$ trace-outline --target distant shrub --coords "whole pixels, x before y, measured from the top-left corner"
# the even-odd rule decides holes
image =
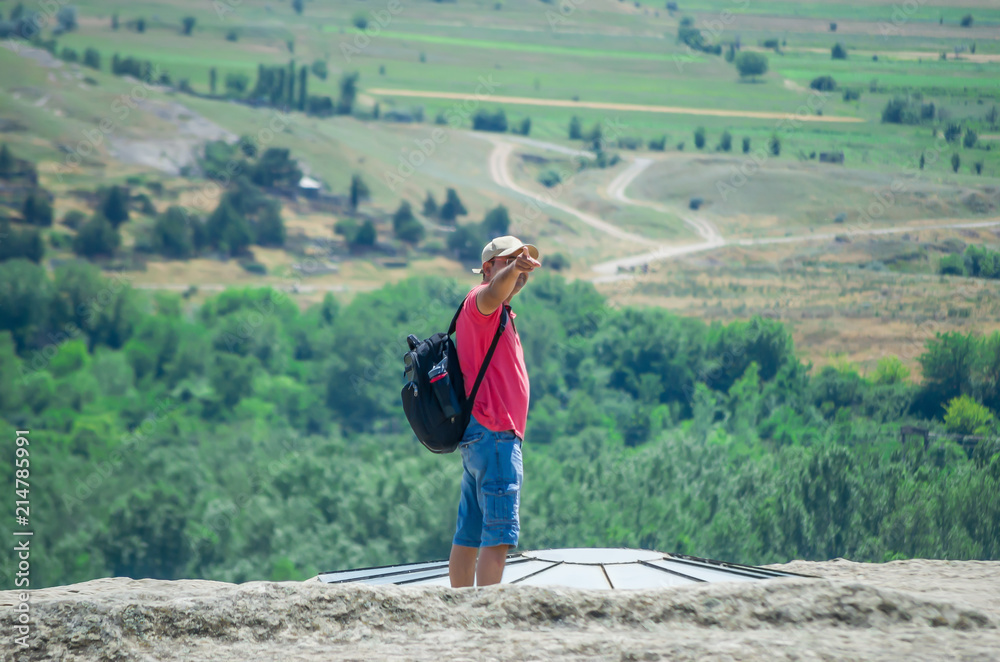
[[[664,151],[667,138],[665,135],[658,138],[650,139],[647,144],[647,148],[651,151]]]
[[[843,92],[843,101],[847,102],[857,100],[859,100],[861,96],[861,90],[856,88],[845,88]]]
[[[946,411],[944,418],[945,427],[950,432],[965,435],[985,435],[991,432],[996,422],[994,415],[989,409],[968,395],[961,395],[949,401],[945,407]]]
[[[361,30],[365,30],[368,25],[368,19],[366,15],[359,12],[354,15],[352,19],[352,23],[357,29]]]
[[[919,123],[919,118],[917,113],[908,100],[904,97],[895,97],[888,101],[882,112],[882,123],[907,124],[915,124]]]
[[[247,272],[257,275],[267,275],[267,269],[264,264],[254,261],[242,260],[239,264]]]
[[[837,29],[837,23],[835,22],[830,22],[829,27],[830,32],[835,32]]]
[[[961,162],[959,155],[956,153],[951,156],[951,164],[953,172],[957,173],[960,167]]]
[[[948,123],[944,131],[944,137],[948,143],[956,142],[962,136],[962,128],[960,123]]]
[[[847,217],[846,213],[841,212],[836,215],[834,219],[834,223],[841,224],[845,222]]]
[[[238,73],[227,73],[225,79],[225,87],[227,92],[233,95],[241,95],[245,93],[249,85],[249,78],[246,74]]]
[[[234,42],[238,41],[239,37],[238,31],[234,29],[230,29],[227,33],[225,38],[227,41]]]
[[[836,89],[837,86],[833,76],[825,75],[814,78],[810,83],[810,88],[819,91],[832,91]]]
[[[580,119],[576,116],[573,116],[570,121],[568,129],[568,137],[572,140],[578,140],[582,139],[582,128]]]
[[[965,265],[962,256],[958,255],[948,255],[941,258],[939,262],[939,273],[945,275],[965,275]]]
[[[192,16],[187,16],[182,19],[182,34],[186,36],[190,36],[196,24],[196,19]]]
[[[762,47],[770,49],[774,49],[776,50],[780,48],[779,39],[767,39],[762,42]]]
[[[79,57],[77,51],[74,49],[66,47],[62,50],[60,54],[60,58],[65,61],[71,63],[75,63],[79,61]]]
[[[970,14],[965,14],[960,21],[960,26],[967,28],[972,27],[974,21],[974,17]]]
[[[510,127],[511,133],[522,135],[526,136],[530,134],[531,126],[531,119],[527,117]]]
[[[720,141],[718,147],[719,150],[725,152],[730,152],[732,147],[732,136],[728,130],[723,132],[720,138]]]
[[[537,181],[548,188],[551,188],[561,183],[562,181],[561,175],[556,171],[552,169],[548,169],[538,174]]]
[[[100,70],[101,62],[100,53],[95,49],[90,47],[85,50],[83,61],[83,65],[96,70]]]
[[[136,32],[140,33],[144,33],[146,28],[146,23],[144,18],[140,18],[135,21],[134,25]]]
[[[735,58],[734,63],[740,76],[744,78],[749,77],[753,79],[766,73],[768,69],[768,61],[766,56],[761,53],[746,51],[741,51]]]
[[[773,134],[769,141],[769,149],[770,153],[774,156],[779,156],[781,151],[781,142],[779,137],[777,134]]]
[[[624,136],[617,139],[617,146],[623,149],[636,150],[641,148],[643,144],[641,138],[635,137],[628,137]]]
[[[978,176],[982,174],[983,165],[983,161],[979,161],[974,163],[974,168],[975,172]]]
[[[325,61],[317,59],[310,65],[310,69],[313,74],[322,80],[326,80],[328,76],[328,69]]]
[[[843,60],[847,59],[847,49],[839,42],[833,46],[831,50],[831,58],[837,60]]]
[[[911,370],[896,356],[887,356],[880,359],[877,364],[871,381],[876,384],[881,385],[887,385],[903,383],[908,380]]]
[[[71,229],[75,230],[79,229],[86,220],[86,215],[82,212],[78,210],[69,210],[64,216],[62,220],[62,224]]]
[[[570,260],[562,253],[556,253],[546,258],[545,263],[545,267],[554,271],[562,271],[570,267]]]
[[[970,128],[966,132],[963,139],[963,146],[968,149],[970,149],[974,147],[978,139],[978,135],[977,132]]]
[[[699,197],[694,197],[689,200],[689,208],[692,210],[698,210],[704,203],[703,198]]]
[[[502,108],[492,112],[485,109],[479,109],[473,117],[473,129],[481,131],[504,132],[508,131],[508,124],[506,116]]]
[[[694,141],[696,149],[703,149],[706,141],[706,133],[704,127],[698,127],[694,133]]]
[[[25,223],[42,227],[48,227],[52,225],[53,217],[53,210],[46,194],[37,190],[34,191],[26,198],[22,207],[22,215]]]

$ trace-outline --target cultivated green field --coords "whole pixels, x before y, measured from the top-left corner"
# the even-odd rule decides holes
[[[341,75],[358,72],[358,94],[352,116],[316,117],[289,111],[268,146],[284,147],[333,193],[344,194],[353,173],[368,181],[380,241],[393,241],[388,215],[405,199],[418,211],[428,190],[440,200],[448,186],[458,190],[469,212],[460,222],[476,222],[500,203],[517,219],[532,202],[498,182],[491,160],[502,134],[470,131],[475,111],[503,109],[511,126],[530,118],[530,138],[566,148],[589,149],[594,146],[566,135],[571,118],[578,117],[584,132],[603,127],[603,150],[618,157],[616,166],[585,169],[551,191],[536,181],[546,169],[575,169],[573,159],[540,145],[516,144],[504,166],[518,188],[559,201],[517,230],[568,255],[571,277],[592,278],[591,265],[650,249],[647,245],[614,237],[581,221],[574,209],[658,244],[689,243],[699,238],[685,219],[691,198],[703,199],[698,215],[712,223],[727,240],[844,232],[864,221],[864,210],[891,189],[894,201],[865,227],[989,219],[1000,215],[1000,126],[988,115],[1000,102],[1000,8],[985,0],[916,3],[911,9],[889,2],[753,2],[722,0],[680,2],[676,12],[663,3],[605,1],[307,2],[300,16],[288,2],[171,0],[137,5],[82,0],[76,30],[56,36],[56,51],[96,49],[102,61],[99,71],[60,61],[39,50],[0,49],[0,139],[20,156],[38,162],[43,184],[56,194],[56,217],[87,204],[72,192],[137,181],[162,184],[168,195],[152,201],[159,212],[171,204],[192,204],[207,185],[195,170],[180,167],[211,137],[261,136],[277,112],[224,99],[226,75],[246,75],[252,89],[259,65],[326,63],[327,78],[309,74],[309,94],[339,97]],[[316,284],[338,289],[338,297],[412,273],[463,272],[443,247],[449,234],[424,218],[429,234],[423,247],[408,252],[409,270],[388,270],[357,255]],[[684,17],[700,29],[706,42],[764,53],[770,63],[767,74],[747,82],[723,56],[693,50],[677,38]],[[275,280],[301,255],[261,251],[272,271],[266,279],[244,273],[233,263],[190,267],[192,284]],[[284,203],[283,214],[290,233],[336,243],[335,216]],[[115,55],[150,60],[171,84],[148,87],[108,72]],[[906,98],[914,109],[934,103],[933,119],[914,124],[883,124],[882,111],[893,98]],[[627,186],[627,197],[661,205],[642,206],[608,195],[608,187],[638,156],[655,162]],[[154,262],[135,279],[150,286],[183,279],[185,266]],[[670,112],[573,107],[576,102],[670,107]],[[832,76],[838,89],[820,93],[808,88],[818,76]],[[623,302],[635,295],[638,276],[623,288],[605,290]],[[423,121],[405,123],[385,120],[390,111],[414,113]],[[115,127],[92,146],[95,128],[109,118]],[[837,42],[847,47],[847,60],[831,60],[830,50]],[[819,163],[823,152],[844,154],[844,164]],[[961,125],[957,139],[946,143],[942,134],[949,124]],[[196,19],[192,35],[180,34],[183,17]],[[730,153],[718,148],[724,131],[733,137]],[[208,94],[211,69],[217,72],[216,98]],[[666,150],[650,152],[648,141],[662,138]],[[412,173],[403,161],[424,149]],[[697,150],[693,134],[702,127],[706,145]],[[479,95],[475,100],[439,98],[438,94]],[[979,135],[974,144],[962,144],[969,128]],[[621,148],[618,140],[638,142],[639,150]],[[141,17],[147,24],[142,34],[130,26]],[[495,97],[528,99],[534,103],[499,102]],[[843,90],[857,90],[861,98],[846,101]],[[133,108],[123,115],[119,104],[131,97]],[[780,155],[771,152],[772,139],[780,140]],[[706,115],[704,111],[728,111],[729,117]],[[136,232],[125,226],[126,246]],[[182,80],[195,94],[179,92]]]

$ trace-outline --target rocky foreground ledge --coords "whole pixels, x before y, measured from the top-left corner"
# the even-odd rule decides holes
[[[860,564],[839,560],[822,563],[797,562],[769,567],[816,576],[745,583],[718,583],[670,589],[603,592],[513,585],[480,589],[351,585],[325,585],[318,582],[252,582],[238,585],[200,580],[167,581],[114,578],[34,591],[31,596],[31,645],[26,649],[13,644],[17,591],[0,592],[1,660],[216,661],[281,660],[732,660],[1000,660],[1000,562],[902,561],[885,564]]]

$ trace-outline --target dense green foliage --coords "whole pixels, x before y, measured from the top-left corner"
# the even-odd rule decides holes
[[[331,296],[302,313],[284,292],[267,289],[229,290],[190,310],[178,295],[142,293],[84,263],[63,264],[50,279],[41,267],[20,259],[0,263],[0,416],[8,430],[30,429],[34,587],[112,575],[233,580],[302,578],[320,570],[446,557],[451,542],[460,473],[457,456],[433,457],[412,439],[399,405],[401,359],[407,334],[428,335],[443,328],[471,283],[417,278],[357,296],[343,308]],[[711,325],[656,309],[614,309],[588,284],[539,274],[514,301],[532,383],[522,513],[522,547],[617,545],[655,548],[751,563],[840,556],[877,561],[905,556],[1000,558],[1000,447],[992,440],[981,442],[970,459],[951,441],[901,446],[897,427],[908,420],[943,431],[946,402],[951,426],[996,435],[1000,334],[984,338],[950,335],[931,339],[921,360],[925,385],[909,385],[899,362],[885,361],[871,380],[846,367],[811,372],[796,357],[788,330],[770,318]],[[12,463],[3,463],[3,483],[13,484]]]

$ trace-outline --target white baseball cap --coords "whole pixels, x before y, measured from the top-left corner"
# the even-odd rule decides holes
[[[486,244],[482,252],[482,263],[486,263],[496,257],[504,257],[520,252],[523,247],[527,247],[532,258],[538,259],[539,252],[536,246],[529,244],[525,244],[519,239],[513,236],[500,236]],[[482,273],[482,268],[472,269],[472,273]]]

